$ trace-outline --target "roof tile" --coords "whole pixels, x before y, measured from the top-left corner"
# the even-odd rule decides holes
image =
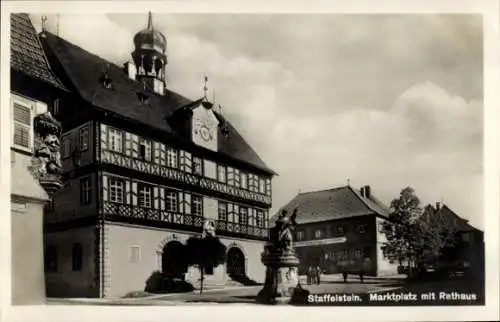
[[[28,15],[23,13],[11,14],[11,35],[10,39],[11,47],[11,68],[32,77],[43,81],[61,89],[66,89],[51,70],[34,28]]]

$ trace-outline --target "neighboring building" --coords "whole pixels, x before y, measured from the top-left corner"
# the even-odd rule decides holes
[[[431,205],[426,206],[423,215],[430,214],[434,214],[443,220],[442,224],[455,232],[455,246],[448,249],[443,250],[443,254],[438,263],[439,266],[445,266],[456,271],[462,272],[470,276],[474,276],[480,278],[484,278],[484,233],[480,230],[470,225],[467,220],[460,217],[446,205],[438,202],[435,206]]]
[[[300,193],[296,196],[282,208],[291,214],[298,207],[297,224],[295,231],[295,246],[300,262],[299,272],[304,273],[309,266],[319,266],[325,273],[337,273],[345,271],[352,273],[358,273],[361,267],[367,275],[385,275],[397,273],[397,265],[389,263],[384,257],[381,248],[386,237],[380,232],[382,222],[387,219],[390,210],[374,197],[369,186],[364,186],[359,191],[349,186],[345,186],[326,190]]]
[[[41,32],[40,38],[52,68],[74,95],[56,115],[64,127],[62,146],[65,186],[46,215],[45,233],[47,269],[46,277],[48,293],[53,296],[96,297],[122,296],[128,292],[144,290],[146,280],[156,269],[196,283],[199,277],[196,269],[186,270],[178,246],[191,236],[201,233],[207,219],[215,224],[217,234],[228,249],[227,265],[216,269],[206,283],[224,283],[229,279],[247,278],[264,282],[265,268],[259,258],[268,234],[268,212],[271,205],[271,179],[274,174],[206,96],[192,101],[168,89],[166,79],[167,56],[165,35],[154,29],[150,13],[147,28],[134,35],[132,60],[119,67],[49,32]]]
[[[29,171],[36,146],[34,123],[35,116],[46,112],[58,106],[60,98],[68,92],[50,69],[35,30],[27,14],[11,14],[11,55],[10,59],[11,75],[10,100],[12,137],[11,146],[11,200],[12,264],[12,304],[42,304],[45,299],[43,248],[43,209],[50,197],[38,180]]]

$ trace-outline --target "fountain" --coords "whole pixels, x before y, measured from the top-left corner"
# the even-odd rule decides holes
[[[264,304],[281,304],[288,303],[292,300],[307,297],[309,292],[301,287],[299,279],[298,269],[299,261],[293,246],[293,237],[292,232],[296,225],[295,219],[297,215],[297,207],[291,216],[287,216],[287,211],[283,209],[274,226],[270,230],[269,239],[265,246],[262,256],[262,262],[266,267],[266,276],[264,286],[257,296],[257,302]]]

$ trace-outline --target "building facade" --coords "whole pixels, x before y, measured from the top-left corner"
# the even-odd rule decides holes
[[[191,236],[201,234],[204,224],[209,220],[215,225],[217,234],[227,247],[227,263],[217,268],[207,278],[207,283],[224,283],[232,279],[264,280],[265,268],[260,261],[260,254],[268,233],[268,212],[271,205],[271,181],[274,174],[207,97],[206,92],[198,100],[190,100],[168,89],[166,70],[168,62],[165,36],[155,29],[150,13],[146,29],[138,32],[130,44],[134,46],[130,61],[121,68],[47,31],[42,31],[40,39],[52,69],[72,94],[64,103],[64,107],[54,112],[65,128],[61,142],[65,187],[55,198],[45,217],[46,273],[47,291],[50,296],[99,297],[122,296],[129,292],[144,290],[146,281],[154,271],[162,271],[197,284],[199,276],[196,269],[180,269],[178,247]]]
[[[367,275],[379,276],[384,275],[391,275],[397,273],[397,265],[390,263],[384,256],[381,248],[385,240],[385,236],[380,231],[382,222],[388,219],[389,209],[374,197],[369,186],[365,186],[358,190],[348,186],[344,186],[327,190],[301,193],[296,196],[282,208],[290,214],[296,208],[298,209],[297,224],[295,231],[295,246],[300,262],[299,272],[303,274],[310,267],[319,266],[323,272],[329,274],[345,272],[356,274],[362,271]]]
[[[449,229],[454,234],[453,247],[448,248],[446,247],[442,250],[442,254],[438,259],[436,265],[438,269],[444,269],[463,274],[469,277],[481,280],[484,278],[484,233],[480,230],[470,225],[467,220],[462,218],[453,211],[448,205],[438,202],[434,205],[429,204],[425,207],[423,216],[433,215],[440,219],[440,224]]]
[[[11,52],[10,61],[11,73],[10,86],[10,100],[12,140],[11,145],[11,208],[12,264],[12,304],[41,304],[45,301],[43,229],[43,218],[44,208],[51,197],[40,181],[31,171],[32,164],[39,141],[35,127],[36,123],[36,117],[45,113],[59,104],[59,100],[69,92],[51,71],[35,30],[27,14],[12,14],[10,18],[11,28],[10,48]]]

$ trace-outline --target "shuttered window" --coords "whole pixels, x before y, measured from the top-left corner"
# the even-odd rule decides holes
[[[14,122],[13,127],[14,131],[13,136],[13,145],[26,149],[30,149],[32,144],[32,138],[33,134],[32,125],[32,108],[16,103],[14,103],[13,118]]]

